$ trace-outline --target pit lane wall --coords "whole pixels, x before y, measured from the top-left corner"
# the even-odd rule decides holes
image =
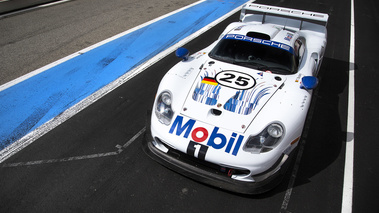
[[[28,8],[35,6],[42,5],[40,4],[50,3],[55,1],[57,0],[0,0],[0,14],[4,14],[15,11]]]

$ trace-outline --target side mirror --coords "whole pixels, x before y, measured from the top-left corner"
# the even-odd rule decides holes
[[[177,57],[182,59],[183,61],[187,61],[189,56],[189,51],[185,48],[181,47],[177,49],[175,54],[176,54]]]
[[[316,88],[318,84],[318,79],[316,77],[312,76],[306,76],[302,78],[300,88],[303,89],[307,90],[311,90]]]

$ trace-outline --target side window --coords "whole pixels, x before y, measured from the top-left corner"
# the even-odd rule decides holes
[[[299,38],[295,41],[294,50],[295,48],[295,53],[299,63],[300,64],[302,60],[303,55],[305,51],[304,39],[300,38]]]

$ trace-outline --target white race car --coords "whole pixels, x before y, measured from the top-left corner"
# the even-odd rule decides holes
[[[162,80],[158,89],[149,124],[147,128],[148,136],[144,146],[145,152],[156,161],[180,173],[199,181],[227,190],[245,194],[253,194],[262,193],[275,187],[281,180],[290,161],[290,157],[300,140],[312,96],[312,91],[318,84],[317,76],[326,46],[326,27],[328,19],[327,14],[256,4],[251,3],[243,6],[239,22],[231,23],[214,43],[189,57],[188,49],[180,48],[175,53],[182,60],[168,71]]]

